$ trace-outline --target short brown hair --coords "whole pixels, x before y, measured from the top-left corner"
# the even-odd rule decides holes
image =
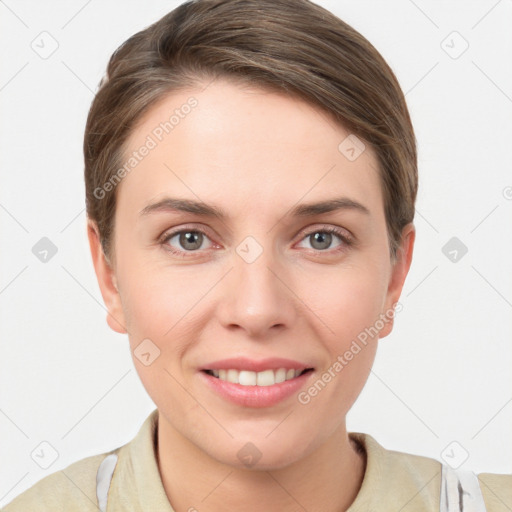
[[[373,148],[378,160],[391,258],[396,259],[403,227],[413,221],[418,182],[416,140],[403,93],[393,72],[373,45],[353,28],[325,9],[307,0],[197,0],[185,2],[153,24],[129,38],[112,54],[104,78],[90,108],[85,131],[84,148],[87,216],[96,222],[105,255],[111,257],[117,189],[110,186],[107,193],[102,187],[113,177],[123,161],[123,148],[135,124],[150,107],[169,93],[221,77],[289,94],[320,107],[341,125]]]

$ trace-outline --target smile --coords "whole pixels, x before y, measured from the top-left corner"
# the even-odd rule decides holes
[[[257,372],[245,370],[229,369],[204,370],[207,374],[227,382],[244,386],[270,386],[291,380],[313,369],[307,368],[302,370],[281,368],[276,370],[270,369]]]

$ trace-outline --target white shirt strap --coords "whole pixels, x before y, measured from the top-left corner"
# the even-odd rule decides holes
[[[101,512],[106,512],[107,506],[108,492],[113,474],[118,458],[117,454],[110,454],[102,461],[98,469],[96,477],[96,492],[98,501],[98,505]]]
[[[485,512],[486,509],[477,475],[473,471],[459,469],[455,470],[446,464],[442,464],[441,488],[440,501],[440,512]]]

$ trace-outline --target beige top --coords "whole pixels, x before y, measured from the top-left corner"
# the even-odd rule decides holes
[[[128,443],[112,451],[82,459],[61,470],[47,476],[10,502],[3,510],[7,512],[76,512],[99,512],[96,480],[99,466],[109,454],[117,454],[117,461],[112,478],[107,477],[108,499],[107,512],[140,512],[144,511],[175,512],[168,501],[160,476],[157,463],[156,429],[158,422],[158,411],[156,408],[144,422],[135,438]],[[360,490],[348,512],[366,512],[371,511],[388,512],[438,512],[440,508],[441,474],[442,466],[440,462],[431,458],[385,449],[370,434],[349,432],[349,436],[357,441],[366,452],[366,469]],[[512,474],[481,473],[478,477],[487,512],[512,512]]]

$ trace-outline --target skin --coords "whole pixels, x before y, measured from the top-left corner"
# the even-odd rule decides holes
[[[307,404],[301,404],[295,395],[274,406],[258,409],[229,403],[204,385],[197,371],[208,362],[241,355],[255,359],[283,357],[309,363],[315,369],[304,389],[313,384],[350,346],[352,341],[398,301],[412,258],[415,235],[413,223],[404,228],[398,261],[390,261],[383,200],[375,155],[369,146],[355,161],[349,161],[337,148],[350,133],[314,106],[283,95],[218,79],[208,86],[171,93],[146,113],[128,140],[127,153],[140,147],[155,127],[194,95],[199,104],[118,185],[114,236],[115,258],[110,265],[102,253],[96,225],[89,220],[88,233],[92,256],[111,329],[128,335],[132,352],[147,337],[160,349],[160,355],[148,367],[133,357],[140,379],[159,410],[158,443],[159,467],[167,497],[176,511],[261,510],[293,511],[301,506],[310,511],[332,512],[347,509],[359,491],[365,471],[365,455],[358,454],[346,431],[346,415],[365,385],[375,357],[378,340],[392,331],[392,320]],[[140,215],[142,208],[166,196],[193,199],[220,206],[230,215],[226,221],[171,211]],[[370,213],[344,209],[307,218],[287,218],[288,211],[299,203],[320,201],[342,195],[364,204]],[[160,235],[183,226],[206,231],[199,250],[182,246],[179,235],[164,243]],[[319,249],[313,235],[326,227],[337,226],[357,241],[348,247],[335,235]],[[254,238],[264,251],[253,263],[247,263],[235,250],[248,235]],[[236,454],[249,441],[263,454],[255,465],[247,468]],[[165,249],[170,245],[187,256],[182,259]]]

